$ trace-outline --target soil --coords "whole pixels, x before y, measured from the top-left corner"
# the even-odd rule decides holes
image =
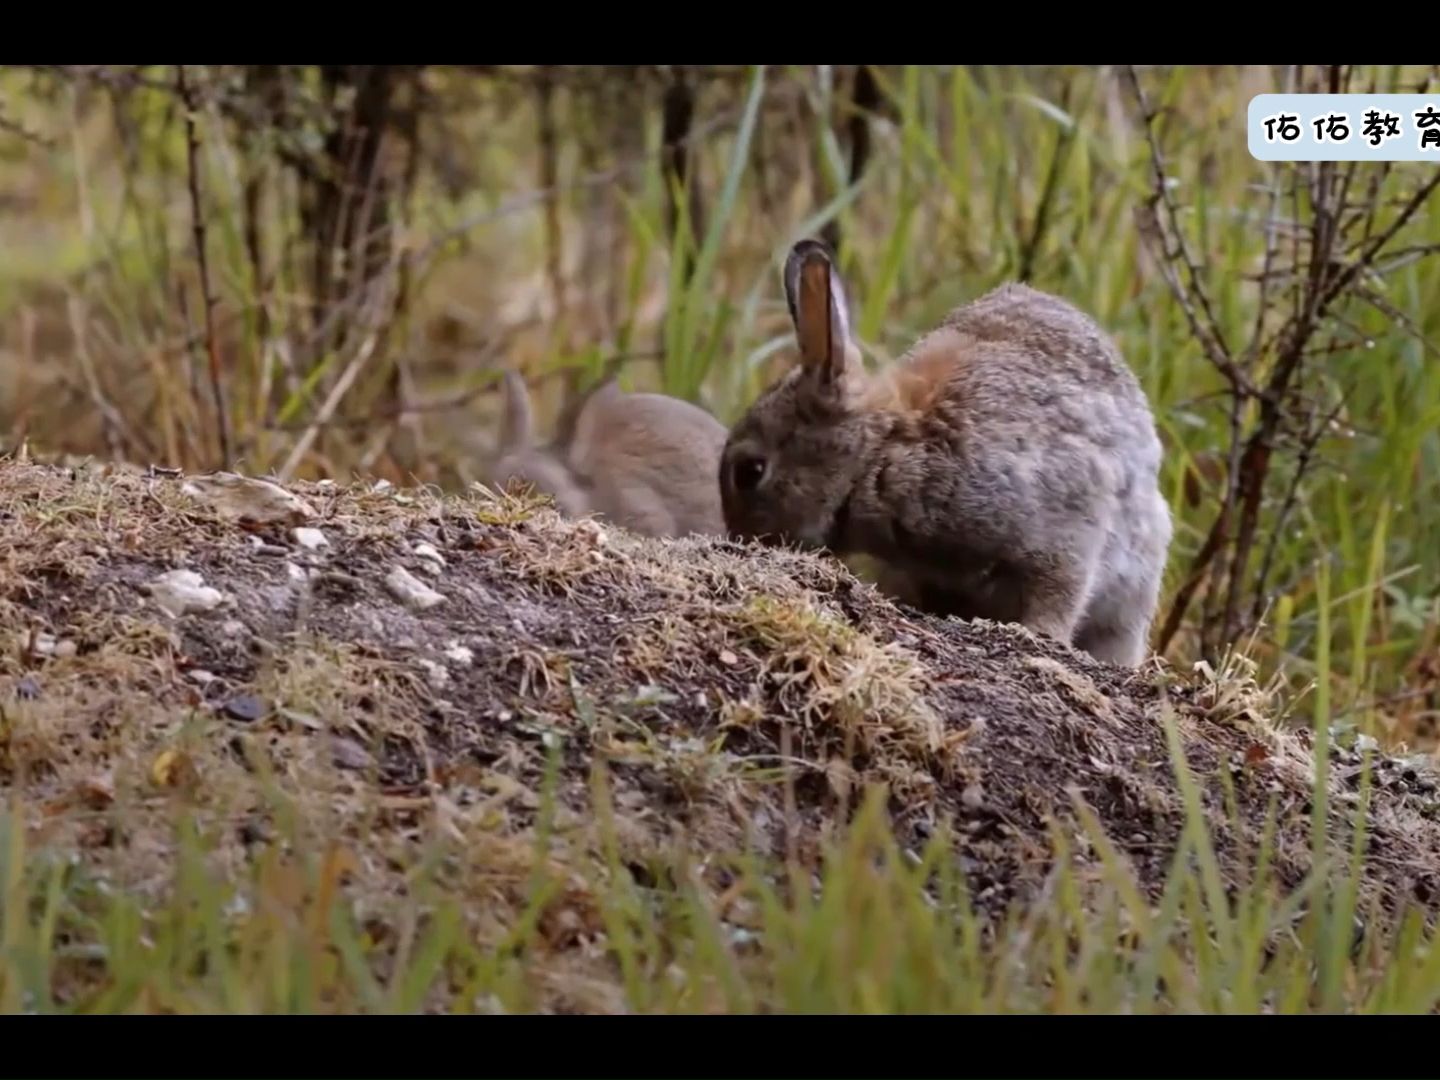
[[[692,851],[761,850],[814,858],[869,785],[883,784],[897,838],[916,850],[944,827],[978,907],[996,915],[1043,889],[1057,828],[1082,866],[1100,861],[1076,820],[1076,804],[1088,806],[1152,898],[1173,868],[1185,803],[1165,733],[1170,722],[1197,786],[1223,873],[1237,885],[1272,813],[1277,821],[1273,867],[1284,885],[1298,884],[1310,867],[1312,770],[1309,736],[1276,722],[1275,703],[1242,668],[1180,673],[1159,662],[1121,670],[1014,626],[933,619],[895,605],[831,558],[705,539],[649,541],[594,522],[565,521],[540,501],[480,489],[454,496],[366,483],[295,483],[287,491],[228,476],[194,478],[114,468],[69,468],[0,460],[0,776],[24,796],[31,842],[64,847],[130,889],[160,889],[173,871],[170,811],[181,803],[220,825],[212,855],[222,872],[240,873],[281,826],[275,792],[305,832],[351,845],[354,887],[380,908],[433,837],[448,837],[464,855],[445,866],[454,883],[492,900],[476,918],[504,925],[525,885],[552,750],[558,767],[555,861],[582,860],[597,851],[594,765],[603,762],[624,860],[642,878],[678,844]],[[1440,883],[1436,781],[1422,761],[1379,757],[1361,892],[1380,903],[1433,905]],[[1333,751],[1329,803],[1343,848],[1358,795],[1360,754],[1352,747]]]

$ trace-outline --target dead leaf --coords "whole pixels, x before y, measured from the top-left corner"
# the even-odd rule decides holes
[[[77,787],[77,791],[81,799],[92,809],[101,810],[115,801],[115,791],[113,781],[108,775],[101,775],[83,780]]]
[[[347,847],[333,844],[328,851],[321,868],[319,885],[315,903],[310,912],[310,929],[317,932],[325,919],[329,918],[336,893],[348,878],[360,870],[359,862],[354,853]]]
[[[115,841],[116,836],[113,824],[102,821],[96,821],[83,830],[78,841],[80,846],[84,848],[106,847],[111,846]]]
[[[181,751],[171,749],[163,752],[155,759],[151,771],[151,777],[156,786],[164,788],[187,786],[197,777],[193,762],[188,755]]]
[[[1081,673],[1073,671],[1051,658],[1042,656],[1028,656],[1022,662],[1027,669],[1048,675],[1063,691],[1062,695],[1097,718],[1113,724],[1116,722],[1109,700],[1088,677]]]
[[[1247,766],[1251,766],[1260,764],[1267,760],[1269,756],[1269,751],[1264,745],[1257,743],[1253,743],[1246,749],[1244,761]]]

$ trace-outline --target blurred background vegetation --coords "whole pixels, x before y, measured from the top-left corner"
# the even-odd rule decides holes
[[[1178,527],[1155,643],[1174,662],[1234,663],[1233,649],[1294,691],[1297,713],[1429,746],[1440,701],[1437,607],[1440,378],[1433,345],[1440,315],[1434,166],[1257,163],[1246,150],[1245,110],[1253,94],[1287,89],[1413,92],[1430,86],[1431,69],[1362,67],[769,67],[90,66],[0,69],[0,443],[5,450],[296,476],[368,474],[453,488],[486,477],[502,368],[524,371],[546,419],[603,373],[696,401],[730,422],[789,358],[790,336],[777,271],[785,249],[801,235],[821,234],[840,250],[868,360],[884,364],[951,307],[1016,277],[1075,300],[1113,332],[1153,401],[1167,449],[1164,478]]]

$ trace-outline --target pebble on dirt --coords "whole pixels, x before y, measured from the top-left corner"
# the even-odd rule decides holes
[[[160,608],[173,617],[178,617],[193,612],[203,612],[213,610],[223,602],[224,596],[220,591],[205,585],[201,575],[191,570],[174,570],[160,575],[148,584],[149,596]]]
[[[430,588],[402,567],[395,566],[385,580],[386,588],[397,601],[417,612],[427,610],[443,602],[446,597]]]

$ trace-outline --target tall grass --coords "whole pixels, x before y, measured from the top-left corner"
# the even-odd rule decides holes
[[[281,836],[238,882],[206,868],[207,833],[197,820],[176,816],[174,881],[155,899],[108,887],[75,861],[27,849],[15,809],[0,820],[0,1007],[9,1012],[315,1013],[520,1012],[556,1005],[604,1012],[967,1013],[1430,1013],[1440,1002],[1440,944],[1415,910],[1394,919],[1368,910],[1357,933],[1355,876],[1333,897],[1322,884],[1326,863],[1282,899],[1270,870],[1269,832],[1233,893],[1223,884],[1192,777],[1169,719],[1172,756],[1191,815],[1159,899],[1147,896],[1088,806],[1076,801],[1078,831],[1052,830],[1055,861],[1035,901],[994,922],[978,915],[943,827],[920,851],[905,850],[891,831],[882,792],[871,791],[813,868],[742,852],[704,860],[733,874],[723,904],[699,865],[676,852],[660,882],[641,888],[617,852],[603,773],[596,772],[595,815],[604,836],[599,862],[561,872],[578,875],[599,919],[590,932],[596,960],[581,979],[556,953],[545,916],[578,886],[546,869],[553,793],[546,789],[531,882],[500,933],[476,934],[477,900],[445,884],[443,843],[426,843],[406,896],[385,913],[392,932],[377,939],[342,887],[350,856],[343,841]],[[1098,856],[1099,878],[1071,858],[1082,843]]]

